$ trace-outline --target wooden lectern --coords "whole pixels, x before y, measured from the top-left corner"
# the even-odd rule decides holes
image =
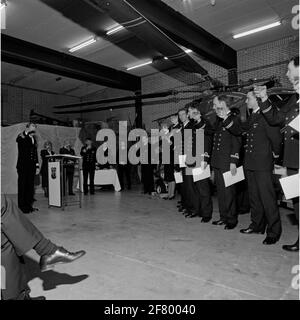
[[[78,204],[81,209],[81,192],[79,189],[78,200],[70,201],[67,190],[66,171],[68,161],[73,161],[75,168],[77,165],[79,170],[79,164],[81,157],[64,154],[57,154],[46,156],[48,159],[48,206],[60,207],[63,211],[66,206],[72,205],[76,205]],[[81,183],[81,177],[79,174],[79,183]]]

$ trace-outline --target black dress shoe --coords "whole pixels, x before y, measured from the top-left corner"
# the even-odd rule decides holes
[[[264,239],[263,244],[266,245],[270,245],[274,244],[279,240],[275,237],[268,237],[268,236]]]
[[[237,225],[236,223],[234,224],[227,223],[224,228],[226,230],[230,230],[234,229]]]
[[[253,229],[249,227],[245,229],[241,229],[240,232],[240,233],[247,234],[264,234],[264,231],[258,231]]]
[[[69,263],[74,261],[85,255],[86,252],[82,250],[74,253],[68,251],[62,247],[59,247],[55,252],[54,254],[50,255],[45,255],[41,257],[40,262],[40,266],[41,272],[43,272],[52,269],[56,264],[60,264]]]
[[[292,252],[298,252],[299,250],[299,239],[296,241],[297,242],[291,245],[283,245],[282,248],[284,250]]]
[[[31,208],[31,210],[29,211],[34,212],[39,211],[39,209],[37,208],[33,208],[35,207]]]
[[[167,199],[171,200],[175,199],[175,196],[171,196],[173,197],[170,197]]]
[[[212,217],[204,217],[201,219],[201,223],[206,223],[210,222],[211,218]]]
[[[225,221],[220,219],[220,220],[213,221],[212,224],[215,225],[223,225],[227,223]]]

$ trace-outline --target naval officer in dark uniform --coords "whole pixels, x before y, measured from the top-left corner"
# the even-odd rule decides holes
[[[180,189],[181,191],[181,206],[178,211],[182,212],[186,217],[190,215],[195,214],[195,209],[193,205],[193,199],[196,195],[195,194],[195,190],[193,184],[193,177],[191,173],[191,168],[187,167],[183,167],[182,172],[183,182]],[[192,121],[188,117],[186,109],[181,109],[178,113],[179,118],[181,123],[181,136],[182,142],[180,155],[184,155],[186,151],[189,133],[188,130],[192,133],[193,125]],[[179,146],[174,146],[177,147]]]
[[[214,171],[216,184],[220,216],[220,219],[213,222],[214,225],[225,225],[225,229],[228,230],[235,228],[238,222],[236,203],[236,186],[232,185],[227,187],[225,185],[223,174],[228,171],[231,171],[232,175],[236,175],[237,167],[239,163],[239,156],[241,145],[241,138],[232,134],[228,130],[223,127],[223,119],[217,117],[214,127],[213,145],[211,159],[211,165]],[[230,98],[225,95],[221,95],[213,99],[215,111],[219,114],[220,110],[224,110],[226,113],[230,114],[229,106],[231,102]]]
[[[205,169],[210,161],[211,150],[212,144],[212,129],[210,123],[205,119],[201,115],[200,111],[195,107],[191,107],[191,112],[190,114],[194,121],[193,126],[192,140],[187,149],[191,149],[192,156],[196,158],[196,164],[201,164],[202,169]],[[212,217],[213,206],[211,197],[210,178],[205,179],[193,182],[193,186],[194,192],[192,195],[193,206],[195,209],[195,213],[186,217],[192,218],[197,217],[202,217],[201,222],[206,223],[210,221]],[[197,141],[197,132],[202,129],[204,139],[201,141]],[[197,154],[197,143],[203,145],[202,154]]]
[[[34,183],[35,175],[39,173],[39,166],[37,148],[37,143],[35,138],[36,126],[34,123],[28,123],[24,131],[18,135],[16,140],[18,148],[17,172],[18,174],[18,206],[22,212],[27,214],[38,210],[37,208],[33,208],[34,196]]]
[[[257,97],[261,98],[260,107],[265,118],[270,125],[277,125],[281,127],[284,134],[284,147],[283,166],[287,168],[287,172],[288,176],[296,174],[299,172],[299,133],[288,124],[299,115],[299,56],[292,58],[288,65],[288,69],[287,76],[293,85],[296,92],[283,107],[279,110],[269,101],[266,87],[264,86],[256,87],[254,91]],[[298,239],[294,244],[282,246],[284,250],[298,252],[299,250],[299,236]],[[299,223],[299,197],[296,197],[291,200],[293,200],[294,212],[297,220]]]
[[[83,180],[83,182],[84,195],[88,195],[88,180],[89,178],[90,194],[93,195],[94,193],[94,184],[95,168],[97,160],[96,159],[96,147],[93,146],[92,141],[89,137],[85,141],[85,146],[82,147],[80,154],[82,157]]]
[[[280,237],[282,229],[276,194],[274,187],[272,173],[276,159],[280,156],[282,141],[282,136],[279,128],[270,126],[265,119],[261,112],[254,92],[250,91],[247,95],[246,103],[249,111],[253,111],[246,122],[242,122],[237,118],[233,119],[230,117],[226,118],[226,114],[218,116],[225,117],[224,124],[225,128],[234,134],[239,135],[246,134],[245,146],[245,154],[243,164],[247,179],[250,203],[251,211],[251,223],[249,227],[240,231],[244,234],[260,233],[264,234],[266,229],[266,237],[263,243],[268,245],[276,243]]]

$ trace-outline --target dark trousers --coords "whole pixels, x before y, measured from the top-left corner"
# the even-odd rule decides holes
[[[211,194],[210,181],[209,179],[206,179],[195,182],[194,183],[195,193],[196,197],[194,199],[194,206],[198,215],[202,217],[206,217],[208,218],[212,217],[213,206],[212,201]]]
[[[28,290],[24,262],[21,256],[30,250],[43,239],[43,236],[39,230],[27,219],[25,215],[21,214],[15,203],[8,198],[2,196],[1,211],[1,253],[2,277],[3,275],[2,281],[5,286],[6,287],[1,289],[1,295],[4,300],[17,298],[22,291]]]
[[[195,201],[195,200],[197,196],[193,180],[192,169],[188,168],[184,168],[182,174],[183,178],[183,182],[181,187],[182,203],[183,207],[188,210],[191,211],[196,212]]]
[[[292,199],[294,210],[295,215],[298,222],[299,222],[299,197],[297,197]],[[298,173],[298,169],[287,168],[287,175],[290,176]]]
[[[74,168],[72,167],[67,167],[63,170],[65,170],[65,179],[64,184],[65,182],[64,189],[64,196],[66,192],[66,185],[68,186],[68,190],[69,194],[73,193],[73,184],[74,172]]]
[[[127,187],[129,189],[131,189],[131,168],[129,164],[124,164],[126,165],[119,164],[117,169],[118,173],[118,175],[120,183],[121,189],[124,189],[124,176],[126,177]]]
[[[236,224],[238,221],[238,216],[236,208],[236,186],[234,185],[230,186],[226,188],[225,185],[223,174],[226,170],[214,168],[215,179],[217,190],[217,195],[220,215],[220,219],[224,221],[229,224]]]
[[[143,188],[144,193],[148,193],[151,194],[154,190],[154,186],[153,165],[149,164],[142,164],[141,167],[141,174],[142,178]]]
[[[267,226],[266,232],[268,237],[277,238],[279,239],[282,230],[279,209],[278,209],[276,193],[274,187],[272,175],[272,171],[256,171],[246,170],[246,174],[248,186],[250,203],[251,211],[251,223],[250,228],[251,228],[257,231],[264,231],[266,226]]]
[[[239,214],[249,213],[250,211],[250,205],[248,189],[247,185],[247,181],[244,180],[236,184],[236,203],[238,215]]]
[[[83,185],[84,193],[87,194],[88,192],[88,181],[89,179],[90,193],[93,194],[94,194],[94,183],[95,171],[95,167],[93,166],[83,166]]]
[[[24,212],[28,212],[32,207],[34,195],[34,182],[36,170],[36,166],[35,163],[30,165],[29,165],[24,168],[20,169],[20,167],[17,172],[18,172],[18,207]]]

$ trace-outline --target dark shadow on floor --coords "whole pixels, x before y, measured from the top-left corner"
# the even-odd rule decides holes
[[[89,276],[85,274],[76,276],[72,276],[66,273],[60,273],[52,270],[44,272],[41,272],[38,263],[29,257],[25,257],[26,268],[28,280],[28,282],[36,278],[40,278],[43,282],[43,289],[46,291],[54,289],[61,285],[69,285],[73,284],[78,283],[88,278]]]

